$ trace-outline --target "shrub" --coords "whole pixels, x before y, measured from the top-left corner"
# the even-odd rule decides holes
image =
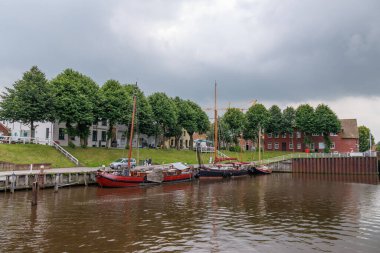
[[[241,152],[241,147],[239,146],[231,146],[229,149],[229,151],[234,152]]]

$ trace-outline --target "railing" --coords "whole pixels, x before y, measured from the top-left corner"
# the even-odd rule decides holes
[[[199,150],[201,153],[210,153],[214,152],[214,147],[194,147],[195,151]]]
[[[338,153],[303,153],[289,154],[281,156],[271,158],[258,161],[255,162],[255,164],[260,165],[264,165],[272,163],[279,162],[292,159],[295,158],[330,158],[351,157],[377,157],[377,152],[373,151],[368,151],[366,152],[360,152]]]
[[[63,154],[70,160],[78,166],[79,164],[79,160],[72,155],[58,144],[59,143],[53,142],[52,141],[53,146]]]
[[[51,145],[51,140],[49,139],[41,139],[37,137],[36,138],[26,137],[7,136],[0,136],[0,143],[9,144],[17,143],[20,144],[38,144],[47,145]]]

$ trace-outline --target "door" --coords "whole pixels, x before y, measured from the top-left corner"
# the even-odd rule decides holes
[[[287,143],[286,142],[282,142],[282,151],[286,151],[287,149]]]

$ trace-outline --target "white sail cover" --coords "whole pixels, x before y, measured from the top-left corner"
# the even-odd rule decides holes
[[[176,162],[178,163],[171,163],[172,166],[176,169],[180,170],[184,170],[190,167],[180,162]]]

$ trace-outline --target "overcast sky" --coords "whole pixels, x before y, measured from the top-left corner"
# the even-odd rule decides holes
[[[137,82],[147,95],[157,91],[163,91],[169,95],[191,99],[206,107],[211,105],[213,100],[213,85],[216,79],[218,86],[219,107],[232,106],[249,107],[251,101],[256,99],[268,106],[277,104],[283,107],[307,102],[316,105],[322,102],[329,104],[337,113],[340,118],[357,118],[359,122],[372,128],[376,139],[380,141],[380,119],[378,111],[380,104],[380,0],[263,0],[241,1],[226,0],[194,1],[168,0],[163,1],[79,0],[0,0],[0,89],[9,86],[33,65],[37,65],[51,79],[66,68],[73,68],[91,77],[100,85],[109,79],[116,79],[123,83]]]

